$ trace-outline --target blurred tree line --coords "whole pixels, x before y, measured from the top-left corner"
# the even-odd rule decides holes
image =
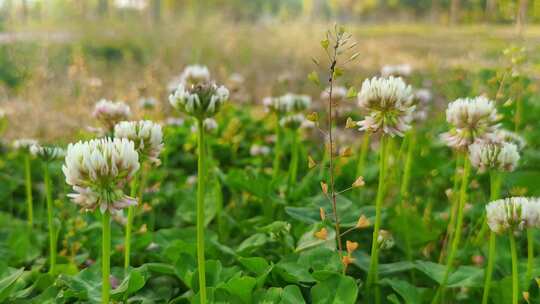
[[[222,14],[234,20],[246,20],[250,21],[269,20],[278,18],[281,20],[301,18],[328,20],[338,20],[342,22],[377,22],[414,21],[421,20],[429,22],[446,24],[487,22],[498,23],[515,23],[519,26],[526,22],[540,22],[540,0],[0,0],[0,23],[4,27],[11,22],[26,22],[30,20],[86,18],[123,16],[130,15],[148,18],[156,22],[169,18],[176,18],[184,14],[208,15],[214,13]]]

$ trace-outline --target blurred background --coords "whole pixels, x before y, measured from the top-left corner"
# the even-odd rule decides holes
[[[43,141],[69,142],[94,123],[91,114],[94,103],[101,98],[124,100],[130,104],[136,117],[167,118],[171,113],[167,100],[171,84],[186,65],[197,63],[207,65],[216,79],[234,89],[237,94],[235,102],[260,103],[262,97],[292,91],[320,95],[305,77],[313,68],[312,57],[322,56],[319,42],[335,21],[344,24],[358,42],[359,60],[350,65],[343,80],[344,84],[359,86],[365,77],[378,74],[383,65],[410,65],[416,76],[409,80],[418,86],[430,88],[444,102],[465,94],[482,94],[497,87],[491,82],[502,70],[515,69],[515,73],[527,76],[526,91],[533,96],[537,95],[540,70],[540,0],[239,0],[175,1],[171,0],[0,0],[0,107],[5,113],[10,125],[3,138],[34,137]],[[140,105],[149,99],[157,100],[157,107],[150,110]]]

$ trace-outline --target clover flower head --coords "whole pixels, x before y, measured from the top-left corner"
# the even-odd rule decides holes
[[[498,129],[495,134],[495,140],[498,142],[507,142],[515,144],[517,146],[518,150],[522,150],[527,145],[526,141],[523,137],[516,133],[506,130],[502,129]]]
[[[483,141],[493,141],[495,137],[495,133],[499,126],[497,122],[499,118],[494,103],[490,100],[483,96],[478,97],[458,99],[448,105],[446,112],[447,121],[452,125],[452,129],[448,132],[442,134],[441,137],[450,147],[457,149],[465,149],[474,142]]]
[[[346,87],[340,86],[336,86],[332,88],[332,100],[338,102],[344,101],[346,99],[348,91]],[[330,88],[328,87],[324,89],[320,96],[321,100],[328,100],[329,96]]]
[[[23,152],[30,152],[31,147],[35,145],[38,145],[38,141],[34,139],[25,138],[21,138],[23,139],[14,140],[12,144],[13,148],[16,150]]]
[[[196,85],[201,83],[210,82],[210,72],[206,66],[200,65],[194,64],[196,65],[190,65],[185,68],[180,76],[180,82],[186,86]]]
[[[223,86],[218,86],[213,83],[205,82],[207,83],[201,83],[187,87],[181,83],[174,93],[169,96],[169,101],[173,107],[187,114],[195,117],[198,119],[202,119],[214,116],[229,97],[229,91]]]
[[[414,91],[413,96],[414,94],[413,101],[416,106],[415,110],[413,114],[413,121],[419,122],[424,121],[428,118],[428,111],[430,102],[432,98],[431,92],[427,89],[419,89]]]
[[[311,104],[311,97],[307,95],[302,95],[296,94],[288,93],[284,95],[279,98],[282,99],[282,103],[286,105],[288,113],[289,112],[293,112],[297,113],[306,110]]]
[[[264,156],[269,154],[270,152],[270,148],[267,146],[255,144],[253,144],[250,148],[250,155],[253,156]]]
[[[299,128],[303,125],[306,120],[305,116],[302,114],[291,114],[281,118],[279,122],[281,126],[287,128],[295,130]]]
[[[94,108],[93,116],[105,126],[108,130],[112,131],[114,127],[118,122],[126,120],[131,116],[131,112],[129,106],[123,102],[115,102],[104,99],[97,102]]]
[[[115,127],[114,134],[116,138],[124,138],[130,140],[135,144],[135,148],[139,155],[141,162],[142,162],[146,159],[152,164],[157,166],[161,163],[159,156],[164,146],[162,129],[160,125],[148,120],[142,121],[125,121],[118,123]]]
[[[501,233],[509,231],[516,232],[529,228],[538,227],[540,223],[540,202],[538,199],[522,197],[512,197],[490,202],[486,207],[488,225],[491,230],[496,233]]]
[[[85,210],[94,210],[98,207],[102,213],[108,210],[112,213],[129,206],[137,204],[136,200],[124,194],[122,189],[133,177],[139,168],[139,157],[133,142],[125,138],[103,138],[69,144],[67,150],[62,170],[66,178],[66,183],[73,187],[74,193],[68,195],[75,204],[79,205]]]
[[[286,114],[288,110],[288,104],[287,104],[285,99],[278,97],[264,97],[262,101],[265,108],[268,112],[278,113],[276,114],[282,115]]]
[[[469,155],[472,165],[480,171],[478,172],[485,172],[489,170],[494,170],[510,172],[514,170],[520,158],[517,146],[512,143],[503,142],[499,143],[494,143],[478,142],[480,143],[475,143],[469,146]]]
[[[166,126],[182,126],[184,123],[185,122],[184,119],[176,117],[169,117],[162,123]]]
[[[411,85],[406,85],[402,78],[396,78],[391,76],[387,78],[375,77],[364,81],[358,96],[358,105],[362,111],[366,114],[365,118],[357,123],[360,131],[376,132],[380,131],[391,136],[403,136],[406,131],[410,129],[410,125],[415,107],[413,103],[413,97]]]
[[[412,72],[412,66],[409,64],[400,64],[396,65],[384,65],[381,69],[381,76],[385,77],[392,76],[401,77],[405,77],[409,76]]]
[[[218,124],[216,120],[212,118],[206,118],[203,122],[203,126],[205,130],[205,132],[211,133],[215,132],[218,128]]]
[[[42,146],[38,144],[37,144],[30,146],[30,153],[35,157],[37,157],[46,162],[50,162],[56,160],[62,159],[65,155],[65,153],[64,149],[58,147],[46,146]]]

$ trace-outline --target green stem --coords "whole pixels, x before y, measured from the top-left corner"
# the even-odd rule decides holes
[[[298,137],[299,135],[297,130],[294,130],[291,132],[292,136],[291,157],[291,161],[289,167],[289,192],[291,189],[295,184],[297,179],[298,163],[299,152],[298,149]]]
[[[386,173],[386,169],[388,154],[388,139],[383,135],[381,138],[380,157],[379,162],[379,174],[378,189],[375,206],[376,210],[376,214],[373,233],[370,263],[366,287],[367,287],[367,294],[370,295],[370,291],[374,284],[377,284],[378,278],[378,240],[381,223],[381,215],[382,203],[384,199],[384,186]]]
[[[518,276],[518,260],[516,243],[515,238],[513,233],[513,229],[509,233],[510,245],[512,261],[512,304],[518,304],[519,285]]]
[[[488,261],[487,268],[485,273],[485,277],[484,288],[483,293],[482,304],[487,304],[488,302],[494,264],[496,257],[496,234],[492,231],[490,231],[489,240],[489,244]],[[500,194],[501,176],[500,172],[494,171],[490,171],[490,201],[493,201],[499,198]],[[484,215],[483,220],[483,227],[481,228],[487,227],[487,222]],[[482,230],[480,234],[482,236]],[[483,236],[480,237],[483,238]]]
[[[280,118],[278,114],[276,117],[276,123],[275,127],[276,139],[274,152],[273,169],[273,179],[277,178],[278,175],[280,170],[281,164],[281,159],[282,151],[281,153],[282,145],[282,128],[280,124]]]
[[[407,133],[405,141],[407,141],[407,153],[405,161],[404,173],[403,174],[400,192],[401,199],[402,203],[408,198],[409,192],[409,187],[410,181],[411,171],[413,160],[414,148],[416,141],[415,130],[411,129],[409,133]]]
[[[412,262],[412,251],[410,238],[409,221],[409,217],[406,213],[407,208],[405,203],[409,197],[409,184],[413,159],[413,155],[415,143],[416,138],[414,129],[411,129],[409,133],[407,133],[404,143],[407,142],[407,153],[406,155],[404,172],[402,178],[400,193],[401,207],[401,211],[402,215],[405,220],[404,232],[405,238],[406,255],[408,260]],[[413,275],[414,277],[414,272],[411,272]]]
[[[482,304],[488,304],[490,288],[491,285],[493,269],[496,252],[496,234],[492,231],[490,231],[489,244],[488,262],[486,270],[485,278],[484,287],[483,291]]]
[[[32,188],[31,165],[30,153],[26,153],[24,157],[25,173],[25,181],[26,193],[27,205],[28,223],[31,228],[33,225],[33,207]]]
[[[200,297],[200,303],[206,304],[206,290],[205,267],[205,242],[204,233],[205,221],[204,210],[205,188],[206,177],[205,174],[205,133],[202,119],[198,119],[198,124],[198,163],[197,196],[197,255],[199,279]]]
[[[528,227],[527,232],[527,264],[526,281],[527,291],[530,284],[530,282],[532,278],[532,274],[534,258],[534,240],[533,229]]]
[[[363,176],[365,167],[365,164],[367,156],[369,150],[370,134],[369,132],[364,132],[363,138],[362,141],[361,148],[357,164],[356,177]]]
[[[464,167],[461,186],[460,192],[459,201],[457,212],[457,220],[454,238],[453,239],[451,248],[448,257],[447,263],[446,270],[444,274],[442,282],[436,295],[433,299],[432,303],[439,303],[440,299],[444,294],[448,278],[453,269],[453,263],[460,243],[463,223],[464,209],[465,204],[467,197],[467,192],[470,170],[471,172],[471,165],[469,160],[465,155],[464,162]]]
[[[458,206],[457,194],[459,190],[460,180],[459,175],[460,177],[460,170],[463,165],[463,159],[464,159],[462,154],[458,152],[456,156],[456,164],[453,181],[454,181],[452,192],[452,196],[450,200],[451,208],[450,215],[450,219],[447,227],[447,231],[446,240],[443,246],[443,250],[442,250],[439,258],[439,262],[442,262],[445,255],[446,251],[447,244],[451,244],[453,239],[453,234],[455,229],[455,225],[456,217]]]
[[[130,265],[131,239],[132,229],[134,216],[135,206],[128,206],[128,213],[125,231],[124,252],[124,269],[126,273]],[[140,175],[140,171],[135,177],[131,183],[131,187],[130,194],[133,198],[137,193],[137,180]],[[141,201],[138,201],[138,205],[142,203]]]
[[[111,232],[110,213],[107,209],[102,215],[102,304],[109,304],[110,290],[110,279],[109,281],[110,273],[110,260],[111,238]]]
[[[48,222],[49,242],[50,266],[49,273],[54,275],[56,272],[56,256],[57,252],[56,247],[56,230],[54,225],[53,216],[53,204],[51,188],[51,182],[48,164],[46,161],[43,165],[44,176],[45,188],[46,199]]]

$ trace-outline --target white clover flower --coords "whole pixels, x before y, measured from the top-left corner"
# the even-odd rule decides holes
[[[345,100],[347,96],[348,91],[346,87],[340,86],[336,86],[332,88],[332,101],[340,102]],[[330,88],[328,87],[322,91],[321,96],[320,95],[321,100],[329,100],[329,96]]]
[[[522,150],[526,145],[527,144],[525,139],[521,136],[513,132],[506,130],[502,129],[498,129],[495,134],[495,138],[497,142],[507,142],[515,144],[519,150]]]
[[[184,123],[184,119],[175,117],[168,117],[164,122],[166,126],[182,126]]]
[[[139,107],[143,108],[144,109],[150,110],[155,108],[157,104],[157,100],[155,98],[151,97],[141,97],[139,100]]]
[[[116,138],[125,138],[134,142],[136,150],[139,154],[142,163],[147,158],[152,165],[160,165],[159,155],[163,148],[163,135],[161,126],[151,121],[145,120],[147,121],[127,121],[121,122],[115,126],[114,134]]]
[[[62,148],[56,147],[42,146],[38,144],[37,144],[30,146],[30,152],[34,157],[38,157],[44,161],[48,162],[61,159],[65,156],[65,152]]]
[[[390,77],[384,78],[375,77],[364,81],[361,89],[358,95],[358,104],[361,110],[366,113],[364,120],[357,122],[360,131],[376,132],[381,131],[386,134],[393,136],[403,136],[404,132],[410,129],[410,124],[415,107],[413,103],[412,87],[406,84],[401,78]]]
[[[311,104],[311,97],[306,95],[303,95],[288,93],[280,97],[281,101],[286,107],[288,112],[295,112],[295,113],[303,111],[307,109]]]
[[[4,109],[0,109],[0,120],[1,120],[5,119],[7,115],[5,110]]]
[[[23,138],[22,139],[14,140],[12,144],[12,145],[14,149],[19,151],[30,152],[31,147],[39,144],[37,140],[33,139]]]
[[[181,83],[174,93],[169,96],[169,101],[173,107],[185,113],[193,116],[199,119],[202,119],[214,116],[229,97],[229,91],[223,86],[218,86],[212,83],[201,83],[187,88]]]
[[[94,210],[98,207],[103,214],[107,209],[112,213],[120,209],[137,204],[136,200],[124,194],[122,189],[131,179],[139,168],[139,157],[133,142],[123,138],[102,138],[73,144],[69,144],[62,169],[66,179],[66,183],[72,186],[74,193],[68,195],[74,203],[79,205],[86,210]]]
[[[430,90],[426,89],[416,89],[414,93],[414,99],[420,104],[425,104],[423,105],[429,104],[430,101],[431,103],[432,98],[432,94]]]
[[[458,149],[465,149],[474,142],[481,141],[493,141],[495,137],[495,133],[499,126],[497,122],[499,118],[494,103],[485,97],[481,96],[474,98],[467,98],[459,99],[449,104],[446,113],[447,121],[452,125],[452,129],[448,132],[442,134],[441,137],[450,147]]]
[[[211,133],[215,132],[218,128],[218,124],[216,120],[212,118],[206,118],[203,122],[203,126],[206,132]]]
[[[469,146],[469,155],[472,165],[481,172],[485,172],[489,170],[494,170],[510,172],[514,170],[520,158],[516,144],[503,142],[501,143],[494,143],[478,142],[480,143],[475,143]]]
[[[302,114],[291,114],[293,115],[288,115],[281,118],[279,122],[281,126],[287,128],[295,130],[296,129],[300,128],[306,120],[305,116]]]
[[[250,155],[253,156],[264,156],[269,154],[270,152],[270,148],[267,146],[255,144],[253,144],[250,148]]]
[[[489,203],[486,207],[488,225],[491,230],[496,233],[501,233],[509,231],[517,232],[525,229],[539,226],[540,220],[540,203],[538,199],[519,197],[513,197],[494,201]]]
[[[206,66],[200,65],[194,64],[196,65],[190,65],[185,68],[179,78],[181,84],[183,84],[188,87],[194,85],[202,83],[209,82],[210,80],[210,72]]]
[[[123,102],[114,102],[103,99],[97,102],[94,109],[93,116],[105,126],[108,130],[112,132],[114,127],[118,122],[123,121],[128,119],[131,114],[129,106]]]
[[[392,76],[400,77],[405,77],[409,76],[412,72],[412,66],[408,64],[400,64],[396,65],[386,65],[381,68],[381,76],[385,77]]]
[[[276,113],[280,115],[283,115],[287,113],[289,107],[285,99],[278,97],[267,97],[263,98],[263,104],[265,107],[267,111]]]

